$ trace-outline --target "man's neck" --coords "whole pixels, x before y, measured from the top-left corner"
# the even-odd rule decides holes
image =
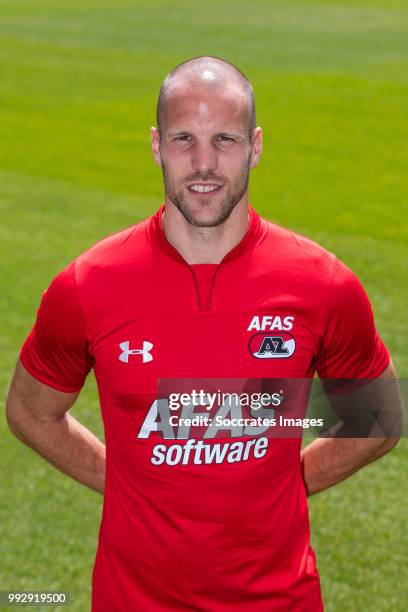
[[[235,207],[226,221],[216,227],[199,227],[191,225],[184,217],[177,207],[166,201],[165,208],[162,219],[163,229],[167,239],[172,245],[189,264],[197,264],[206,263],[219,264],[226,255],[241,241],[248,229],[249,223],[248,204],[247,200],[243,200]]]

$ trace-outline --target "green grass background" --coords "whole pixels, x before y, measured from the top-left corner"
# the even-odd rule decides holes
[[[406,0],[274,1],[231,2],[224,0],[155,2],[115,0],[0,0],[0,116],[1,392],[4,397],[19,348],[32,323],[42,290],[66,263],[99,238],[138,221],[158,208],[162,197],[161,175],[151,158],[147,128],[153,124],[156,98],[161,80],[174,65],[192,56],[209,53],[231,60],[247,73],[255,88],[259,124],[265,129],[265,151],[261,165],[252,173],[251,202],[261,214],[313,238],[342,258],[360,276],[372,301],[380,333],[391,350],[400,376],[408,376],[407,337],[406,333],[408,238],[407,208],[408,128],[408,4]],[[311,499],[312,542],[317,553],[326,611],[404,611],[408,609],[407,445],[405,440],[389,455],[346,482]],[[101,510],[101,498],[58,472],[9,434],[2,411],[0,422],[1,482],[0,507],[0,589],[69,590],[72,610],[89,610],[91,577]],[[90,379],[72,413],[102,437],[95,383]]]

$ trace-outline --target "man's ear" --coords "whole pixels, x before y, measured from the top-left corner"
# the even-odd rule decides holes
[[[262,127],[256,127],[252,138],[251,149],[251,162],[250,167],[252,168],[256,167],[259,161],[262,154],[263,147],[262,136]]]
[[[160,168],[162,165],[160,150],[160,138],[159,131],[156,127],[151,127],[150,129],[151,143],[151,148],[155,162]]]

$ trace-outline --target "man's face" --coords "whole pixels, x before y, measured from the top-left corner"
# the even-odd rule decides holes
[[[258,127],[251,140],[249,135],[248,112],[244,97],[231,90],[217,88],[209,89],[190,89],[173,93],[166,100],[160,135],[153,127],[152,132],[152,148],[157,163],[162,166],[166,196],[181,212],[186,220],[192,225],[200,227],[212,227],[223,223],[229,216],[231,212],[247,193],[249,170],[257,164],[261,150],[261,131]]]

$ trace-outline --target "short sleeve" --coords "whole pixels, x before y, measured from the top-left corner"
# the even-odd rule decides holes
[[[362,285],[356,275],[340,261],[336,259],[334,265],[323,316],[325,320],[320,350],[315,361],[315,368],[320,378],[376,378],[386,369],[390,360],[389,352],[380,337],[375,326],[372,307],[368,297]]]
[[[43,383],[63,392],[78,392],[82,387],[93,364],[92,356],[88,353],[88,343],[85,320],[75,276],[75,260],[56,276],[48,288],[43,294],[34,326],[21,348],[20,359],[23,365],[31,375]]]

